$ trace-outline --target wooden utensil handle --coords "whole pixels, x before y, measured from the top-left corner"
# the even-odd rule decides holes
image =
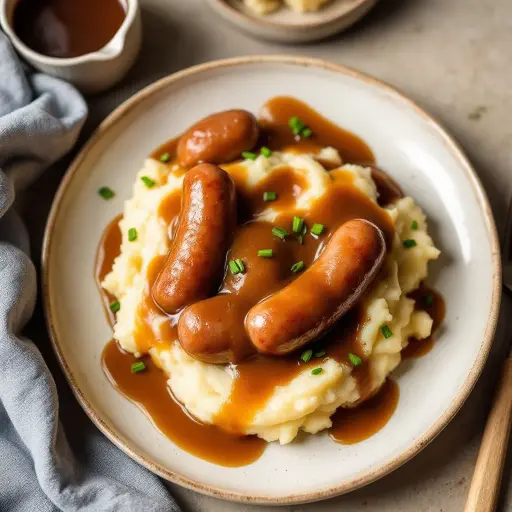
[[[506,459],[508,443],[511,428],[512,412],[512,358],[505,360],[501,378],[487,422],[477,460],[466,503],[465,512],[490,512],[495,511],[499,494],[504,464]]]

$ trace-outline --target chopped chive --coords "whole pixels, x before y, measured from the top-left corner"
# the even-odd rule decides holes
[[[306,363],[310,361],[313,355],[313,351],[311,349],[303,352],[300,357],[303,362]]]
[[[301,133],[301,136],[305,138],[309,138],[311,137],[313,132],[312,131],[310,128],[307,127],[303,129]]]
[[[231,272],[234,275],[245,272],[245,267],[242,260],[240,259],[234,259],[236,260],[231,260],[228,264]]]
[[[303,261],[300,261],[292,265],[291,270],[294,273],[296,273],[302,270],[304,267],[305,266]]]
[[[325,350],[320,350],[316,352],[315,351],[314,356],[318,358],[321,357],[325,356],[326,354]]]
[[[272,228],[272,234],[277,237],[281,239],[281,240],[285,240],[285,239],[289,234],[287,231],[280,227],[276,226],[277,227]]]
[[[243,261],[240,259],[236,259],[235,262],[240,272],[243,273],[245,271],[245,267]]]
[[[429,306],[433,304],[434,300],[434,299],[433,295],[429,294],[429,295],[424,296],[424,301],[425,305]]]
[[[321,235],[325,228],[326,227],[322,224],[315,223],[312,227],[311,229],[311,233],[317,236]]]
[[[300,233],[302,230],[304,224],[304,220],[302,218],[295,216],[293,217],[292,226],[292,231],[295,233]]]
[[[231,260],[228,264],[231,272],[233,275],[239,274],[241,272],[235,260]]]
[[[416,246],[417,244],[417,242],[413,239],[408,239],[403,241],[403,246],[406,248],[412,248]]]
[[[276,192],[270,191],[265,191],[263,195],[263,199],[265,202],[277,200],[277,196]]]
[[[356,354],[350,353],[349,352],[348,357],[350,361],[354,366],[358,366],[362,363],[362,359],[358,356]]]
[[[411,224],[411,229],[413,230],[417,230],[418,228],[418,222],[415,220],[413,220]]]
[[[98,189],[98,193],[103,199],[107,200],[112,199],[115,195],[114,191],[108,187],[102,187]]]
[[[300,134],[306,127],[304,123],[297,116],[293,116],[295,117],[290,118],[288,123],[294,135],[300,135]]]
[[[322,373],[323,369],[320,367],[313,369],[311,372],[312,375],[317,375],[321,373]]]
[[[156,184],[156,182],[147,176],[142,176],[141,179],[142,183],[143,182],[146,187],[151,188]]]
[[[159,158],[160,161],[164,163],[166,163],[170,161],[171,157],[170,153],[168,152],[164,152]]]
[[[146,366],[145,366],[144,362],[140,361],[137,362],[132,364],[131,367],[131,372],[134,373],[138,373],[142,372],[146,370]]]
[[[128,231],[128,241],[131,242],[137,240],[138,234],[136,228],[130,228]]]
[[[241,154],[244,159],[252,160],[256,160],[256,159],[258,155],[252,152],[246,151],[245,151]]]
[[[267,258],[271,258],[273,255],[273,250],[271,249],[261,249],[263,250],[258,250],[258,256],[260,257]]]
[[[381,327],[381,331],[384,337],[387,339],[391,338],[393,335],[393,334],[390,328],[386,325],[382,325]]]
[[[118,301],[113,301],[109,306],[110,310],[114,313],[117,313],[120,309],[120,302]]]
[[[264,157],[268,158],[272,155],[272,151],[268,148],[264,146],[262,148],[261,146],[260,152]]]

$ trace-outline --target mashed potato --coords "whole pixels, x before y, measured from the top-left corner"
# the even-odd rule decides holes
[[[425,215],[411,197],[404,197],[386,210],[395,227],[394,241],[384,263],[386,277],[373,285],[366,298],[367,320],[360,333],[360,341],[370,364],[370,394],[378,389],[400,362],[402,349],[407,345],[409,337],[424,338],[431,334],[432,320],[427,313],[414,310],[414,301],[406,296],[426,278],[428,261],[437,258],[439,254],[428,234]],[[124,217],[120,224],[123,235],[121,253],[102,286],[119,299],[121,305],[114,331],[115,336],[125,350],[140,356],[134,337],[136,310],[143,299],[146,271],[154,257],[166,254],[169,248],[168,226],[158,215],[159,204],[173,191],[181,187],[182,173],[173,173],[174,168],[148,158],[136,179],[132,198],[125,203]],[[278,387],[245,428],[247,434],[255,434],[268,441],[278,440],[283,444],[291,442],[299,431],[314,433],[331,426],[330,417],[338,407],[353,407],[368,396],[361,397],[355,378],[351,375],[352,367],[328,358],[318,364],[324,371],[313,377],[308,369],[299,374],[286,385]],[[190,357],[175,341],[166,348],[149,350],[153,359],[171,377],[168,384],[174,395],[190,413],[205,423],[214,423],[217,415],[229,398],[235,378],[230,367],[201,362]],[[302,155],[289,152],[273,152],[270,158],[260,156],[255,160],[248,160],[236,165],[246,167],[249,186],[254,186],[282,165],[291,167],[304,176],[310,186],[296,198],[296,207],[306,209],[332,185],[333,177],[316,159],[339,165],[341,161],[336,149],[326,148],[317,155]],[[369,169],[354,165],[344,165],[340,169],[352,176],[354,185],[373,201],[377,201],[377,191]],[[133,243],[126,240],[129,227],[137,228],[138,238]],[[148,189],[141,181],[141,176],[149,176],[158,185]],[[272,220],[276,213],[269,207],[258,219]],[[380,329],[383,324],[389,326],[393,336],[385,338]],[[412,238],[416,240],[417,246],[404,248],[403,241]],[[158,331],[164,316],[153,321],[152,330]],[[234,172],[235,165],[223,165],[227,172]]]
[[[308,12],[317,11],[324,5],[331,0],[284,0],[284,4],[285,4],[293,10],[297,12]],[[281,0],[244,0],[246,5],[255,12],[262,15],[270,13],[278,9],[283,3]]]

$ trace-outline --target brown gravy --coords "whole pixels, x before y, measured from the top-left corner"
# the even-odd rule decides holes
[[[395,411],[398,404],[399,396],[399,386],[391,379],[387,379],[377,394],[373,397],[354,408],[348,409],[339,408],[332,417],[333,425],[329,430],[330,437],[336,442],[347,445],[358,443],[370,437],[382,429],[387,423]]]
[[[394,229],[389,217],[354,186],[350,173],[337,170],[331,172],[334,182],[327,194],[306,211],[287,212],[295,198],[307,185],[302,176],[287,168],[272,174],[255,188],[248,188],[244,169],[231,167],[239,199],[239,226],[226,260],[241,258],[247,271],[233,276],[228,270],[219,286],[218,315],[224,314],[223,300],[236,304],[232,318],[225,318],[243,350],[230,366],[235,378],[230,398],[215,419],[223,430],[198,423],[190,418],[168,392],[164,375],[150,366],[150,371],[158,375],[150,385],[139,388],[137,384],[142,374],[133,375],[128,371],[134,356],[123,353],[113,341],[106,347],[103,360],[105,370],[118,389],[145,409],[159,428],[180,446],[199,457],[219,464],[235,466],[252,462],[264,450],[259,440],[248,441],[239,435],[271,396],[277,386],[285,385],[305,369],[313,370],[326,356],[350,365],[349,353],[357,355],[364,361],[353,370],[361,397],[366,398],[371,392],[371,375],[358,340],[358,333],[366,320],[364,307],[356,307],[339,322],[329,333],[310,347],[316,355],[307,364],[300,360],[300,352],[276,359],[256,354],[245,333],[244,318],[247,311],[264,297],[286,285],[296,277],[290,270],[291,264],[303,260],[306,267],[312,264],[337,227],[350,219],[360,217],[370,220],[380,227],[390,242]],[[276,150],[292,145],[293,150],[303,152],[331,145],[340,151],[344,161],[372,163],[374,159],[370,149],[360,138],[337,127],[302,103],[292,98],[273,98],[263,107],[260,121],[263,128],[262,143]],[[386,424],[398,402],[398,386],[389,380],[364,409],[343,410],[338,414],[330,435],[341,442],[356,442],[370,436]],[[149,266],[144,300],[137,311],[136,343],[141,352],[168,347],[177,340],[176,327],[179,315],[171,316],[155,331],[151,326],[152,317],[163,315],[151,298],[151,287],[164,263],[165,257],[156,257]],[[325,224],[326,230],[318,239],[308,232],[301,241],[293,234],[286,243],[271,235],[272,226],[281,226],[290,232],[293,214],[302,216],[310,229],[313,223]],[[174,233],[180,211],[181,191],[167,197],[160,207],[159,215],[169,226],[170,239]],[[380,197],[379,203],[383,205],[401,194],[400,189],[375,168],[376,180]],[[287,119],[297,114],[315,133],[309,140],[296,141],[290,131]],[[263,202],[263,192],[271,190],[277,193],[277,199],[271,205],[278,217],[271,223],[250,221],[270,204]],[[98,250],[97,275],[110,268],[117,253],[112,247]],[[152,156],[157,159],[168,152],[171,165],[175,158],[177,138],[156,149]],[[115,227],[111,223],[101,243],[116,245]],[[273,249],[274,257],[270,259],[257,257],[257,250]],[[217,434],[224,440],[217,443],[224,448],[219,452],[215,448]],[[193,424],[194,435],[182,426],[188,422]],[[157,385],[160,400],[153,399]],[[233,439],[227,448],[227,438]],[[109,264],[107,255],[113,256]]]
[[[237,436],[226,433],[215,427],[202,424],[189,416],[172,396],[168,389],[165,375],[152,361],[148,356],[143,358],[147,371],[136,374],[131,373],[131,364],[140,360],[121,350],[115,341],[111,340],[104,349],[102,359],[105,372],[113,384],[120,392],[140,406],[147,414],[159,430],[181,448],[198,457],[223,466],[235,467],[250,464],[261,456],[266,446],[266,442],[254,436]]]
[[[12,23],[15,32],[22,41],[34,51],[51,57],[64,58],[76,57],[100,50],[111,40],[122,24],[126,15],[125,4],[119,0],[19,0],[15,7]]]
[[[116,320],[115,315],[110,309],[110,305],[115,301],[114,297],[100,286],[105,277],[112,269],[113,263],[116,257],[120,254],[121,250],[122,233],[119,226],[119,222],[122,218],[122,214],[118,214],[110,223],[104,231],[96,254],[95,275],[95,280],[101,295],[107,317],[111,326],[113,326]]]
[[[445,302],[441,294],[435,290],[423,285],[408,296],[416,301],[415,309],[425,311],[433,318],[432,333],[429,337],[420,340],[415,338],[409,338],[409,344],[402,352],[403,359],[416,359],[426,354],[431,351],[434,345],[436,332],[444,320],[446,309]]]

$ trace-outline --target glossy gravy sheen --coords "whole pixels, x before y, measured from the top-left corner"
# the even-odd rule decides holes
[[[395,381],[388,378],[376,395],[354,408],[348,409],[339,408],[332,417],[333,425],[329,430],[329,435],[335,442],[348,445],[360,442],[372,436],[385,426],[393,414],[398,404],[399,396],[399,388]]]
[[[149,416],[157,428],[178,446],[192,454],[223,466],[235,467],[249,464],[260,457],[267,443],[254,436],[236,436],[226,433],[215,427],[202,424],[190,417],[170,394],[165,375],[152,361],[148,355],[143,358],[147,371],[134,375],[130,370],[132,363],[140,360],[122,350],[112,339],[103,350],[103,367],[111,382],[124,394],[139,405]]]
[[[98,51],[112,39],[122,24],[126,15],[125,4],[118,0],[19,0],[15,8],[12,22],[15,33],[25,44],[38,53],[52,57],[63,58],[75,57]]]
[[[369,395],[370,376],[358,339],[358,332],[366,320],[363,306],[354,308],[325,336],[310,349],[326,353],[305,363],[300,360],[300,353],[278,358],[266,357],[256,353],[245,333],[244,318],[248,310],[263,298],[286,285],[297,277],[289,270],[296,261],[304,261],[306,267],[312,264],[338,226],[353,218],[366,218],[380,227],[389,242],[393,234],[393,227],[388,215],[353,186],[351,174],[338,170],[331,173],[335,185],[328,188],[328,193],[306,211],[289,211],[297,195],[307,186],[302,176],[286,168],[274,173],[255,188],[249,189],[246,184],[245,170],[236,168],[230,170],[236,183],[239,201],[238,228],[227,259],[242,258],[247,271],[233,276],[228,270],[219,286],[219,294],[211,304],[210,314],[221,317],[230,327],[230,332],[237,342],[230,369],[235,377],[229,400],[218,414],[216,421],[228,434],[215,427],[202,425],[191,419],[173,399],[167,390],[165,377],[151,366],[149,372],[160,376],[144,377],[151,385],[137,386],[142,374],[131,374],[129,369],[134,357],[120,351],[112,341],[105,350],[103,360],[105,370],[118,389],[145,409],[159,428],[178,444],[197,456],[224,465],[240,465],[250,462],[259,456],[265,443],[258,439],[237,436],[263,406],[278,386],[287,384],[302,371],[314,369],[326,356],[350,365],[348,357],[350,352],[362,357],[364,363],[352,370],[363,399]],[[293,151],[306,152],[329,145],[338,149],[344,161],[371,163],[374,157],[367,145],[356,136],[337,127],[300,102],[290,98],[274,98],[263,107],[260,123],[263,127],[262,142],[273,149],[281,149],[293,144]],[[341,430],[335,425],[331,430],[332,438],[343,443],[345,439],[365,439],[381,428],[387,422],[398,399],[398,387],[390,380],[372,400],[365,412],[343,411],[339,413]],[[136,343],[141,353],[151,348],[158,350],[177,342],[177,323],[179,315],[169,316],[156,332],[151,326],[153,318],[163,315],[151,298],[151,288],[165,261],[163,256],[155,259],[149,266],[144,300],[137,313]],[[273,236],[271,230],[273,226],[280,226],[290,232],[293,214],[301,216],[309,227],[314,223],[323,223],[327,230],[318,238],[308,232],[301,241],[293,234],[285,243]],[[171,239],[177,225],[181,201],[181,192],[169,195],[160,207],[159,214],[168,225]],[[287,120],[296,114],[315,132],[311,139],[297,142],[290,131]],[[270,206],[279,214],[273,223],[252,222],[251,218]],[[381,196],[387,202],[398,194],[397,189],[376,178]],[[152,156],[158,158],[169,152],[171,164],[175,157],[176,139],[157,149]],[[98,252],[97,274],[110,266],[104,254],[115,255],[115,249],[105,249]],[[115,228],[112,223],[103,238],[103,244],[116,243]],[[277,200],[270,204],[263,201],[263,191],[277,191]],[[273,249],[274,257],[268,260],[257,256],[258,249]],[[201,435],[191,435],[186,423],[190,421]],[[214,447],[218,436],[224,440],[217,442],[224,447],[219,452]],[[232,306],[230,315],[226,315],[228,301]],[[159,400],[153,399],[157,385]]]

